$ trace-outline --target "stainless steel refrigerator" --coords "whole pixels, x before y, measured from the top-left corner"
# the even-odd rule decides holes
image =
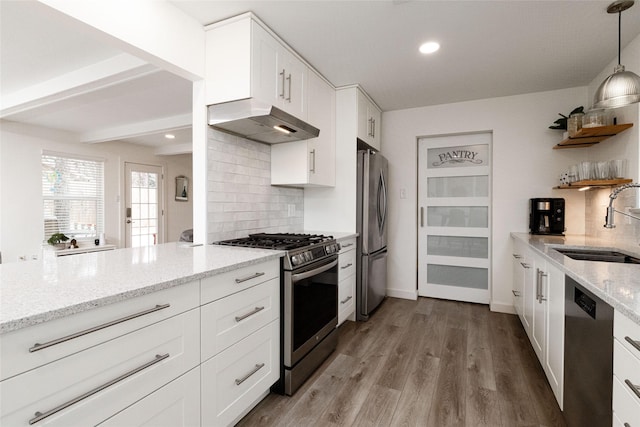
[[[372,312],[382,301],[386,295],[387,257],[387,215],[388,161],[381,154],[370,150],[359,150],[357,158],[357,231],[359,235],[357,239],[357,257],[356,316],[357,320],[366,321]]]

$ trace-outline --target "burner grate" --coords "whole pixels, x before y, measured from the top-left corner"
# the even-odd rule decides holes
[[[233,239],[218,242],[216,244],[234,246],[249,247],[267,249],[290,250],[314,245],[332,238],[328,236],[309,234],[283,233],[276,234],[268,233],[256,233],[243,238]]]

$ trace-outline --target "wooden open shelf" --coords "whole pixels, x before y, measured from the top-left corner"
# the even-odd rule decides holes
[[[554,189],[570,189],[577,190],[581,188],[588,187],[595,188],[614,187],[620,185],[630,183],[634,180],[631,179],[621,179],[601,180],[587,180],[577,181],[570,184],[554,187]]]
[[[633,126],[633,122],[632,123],[624,124],[587,128],[583,128],[578,132],[576,136],[565,139],[552,148],[556,149],[577,148],[592,146]]]

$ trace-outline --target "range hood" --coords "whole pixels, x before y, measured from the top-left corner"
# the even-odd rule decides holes
[[[208,106],[208,124],[217,129],[255,141],[270,144],[289,142],[313,138],[318,136],[320,131],[313,126],[273,106],[252,98],[240,100]]]

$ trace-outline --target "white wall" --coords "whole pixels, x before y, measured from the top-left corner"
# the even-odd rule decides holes
[[[560,112],[566,114],[575,107],[587,103],[587,88],[583,87],[562,90],[394,111],[383,113],[382,152],[389,160],[389,240],[388,291],[390,295],[416,298],[417,270],[417,138],[425,136],[485,131],[493,132],[492,202],[491,305],[492,310],[512,312],[511,281],[510,246],[509,235],[511,231],[528,231],[528,199],[535,197],[564,197],[567,202],[567,233],[584,234],[584,193],[551,189],[558,183],[559,174],[580,157],[579,150],[552,150],[553,146],[562,139],[562,132],[548,129]],[[400,199],[400,190],[407,190],[407,199]]]
[[[251,233],[268,232],[301,232],[303,228],[303,189],[271,186],[271,146],[208,128],[208,192],[207,223],[208,235],[206,243],[222,240],[243,237]],[[289,216],[289,205],[293,205],[294,209]]]
[[[20,255],[25,255],[29,258],[33,255],[41,256],[43,215],[41,177],[41,158],[42,150],[99,157],[105,159],[105,231],[107,242],[121,247],[124,243],[124,161],[160,165],[164,167],[165,176],[173,176],[181,174],[190,175],[191,171],[187,160],[182,157],[176,162],[169,156],[156,157],[151,148],[120,142],[105,143],[90,145],[66,142],[72,139],[72,135],[59,131],[11,122],[2,121],[0,128],[0,143],[2,156],[0,158],[0,209],[2,213],[0,220],[0,250],[3,256],[3,263],[16,261]],[[186,216],[179,215],[168,200],[173,200],[176,182],[165,179],[165,230],[169,230],[192,228],[192,215]],[[175,241],[180,236],[172,236],[165,233],[167,241]]]

